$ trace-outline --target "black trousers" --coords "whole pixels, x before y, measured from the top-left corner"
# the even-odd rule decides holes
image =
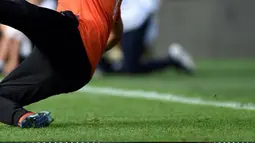
[[[51,96],[75,91],[79,89],[89,82],[91,75],[91,66],[86,53],[78,28],[78,22],[74,15],[70,12],[59,13],[55,11],[38,7],[29,3],[24,0],[0,0],[0,23],[16,28],[25,34],[36,46],[36,47],[28,58],[23,62],[0,83],[0,122],[11,125],[17,125],[19,118],[27,112],[23,107],[47,98]],[[69,68],[66,69],[67,64]]]
[[[142,25],[138,28],[124,33],[122,38],[121,45],[122,50],[123,54],[123,63],[121,68],[117,69],[113,68],[114,67],[107,58],[102,58],[99,64],[99,68],[101,68],[104,72],[109,73],[121,73],[138,74],[149,73],[160,70],[164,69],[171,66],[176,67],[180,66],[179,63],[169,57],[168,57],[161,59],[157,59],[147,60],[146,62],[142,62],[141,60],[143,55],[147,48],[144,43],[144,40],[152,17],[150,16],[149,16]]]

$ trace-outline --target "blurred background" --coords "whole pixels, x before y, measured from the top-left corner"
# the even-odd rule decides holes
[[[208,59],[251,59],[255,54],[255,41],[253,37],[255,36],[255,22],[253,14],[255,11],[253,7],[255,1],[251,0],[245,0],[245,2],[241,0],[136,0],[123,0],[122,14],[124,25],[124,34],[123,39],[119,46],[107,53],[98,67],[99,75],[103,73],[128,73],[132,74],[141,73],[147,73],[167,68],[171,66],[183,70],[188,73],[195,73],[197,68],[196,63]],[[21,33],[9,27],[1,26],[0,63],[1,72],[6,75],[10,72],[24,59],[28,56],[31,50],[34,45]],[[55,9],[56,5],[56,1],[52,0],[29,0],[31,2],[44,7]]]
[[[164,0],[159,12],[160,22],[160,34],[157,43],[158,47],[166,47],[171,42],[179,41],[197,58],[243,58],[254,57],[254,47],[255,43],[254,38],[255,30],[254,26],[255,22],[254,18],[254,10],[253,6],[255,1],[249,0],[241,1],[243,0]],[[163,53],[159,53],[159,55]]]
[[[58,138],[70,140],[70,136],[66,136],[66,131],[76,139],[92,139],[116,141],[121,140],[143,140],[147,139],[152,141],[165,140],[183,141],[192,140],[202,140],[206,141],[219,140],[254,140],[255,124],[254,120],[255,100],[254,96],[255,90],[255,10],[255,0],[123,0],[122,11],[122,16],[124,24],[124,34],[121,43],[102,57],[92,81],[78,92],[63,96],[51,98],[39,104],[31,105],[33,110],[50,109],[57,118],[57,122],[53,126],[54,132],[49,135],[48,130],[40,136],[35,132],[36,139],[46,140]],[[0,42],[0,67],[3,77],[7,75],[29,55],[34,45],[20,32],[9,27],[2,26]],[[44,7],[55,9],[57,1],[51,0],[31,0],[29,1]],[[30,140],[33,132],[27,132]],[[14,137],[20,140],[20,135]],[[25,137],[23,131],[21,138]]]

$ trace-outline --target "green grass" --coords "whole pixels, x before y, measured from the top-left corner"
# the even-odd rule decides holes
[[[207,106],[181,104],[172,102],[154,101],[150,100],[87,94],[79,92],[67,95],[63,95],[51,98],[39,103],[32,105],[26,108],[36,111],[47,110],[51,111],[55,119],[54,123],[49,128],[41,129],[21,129],[4,125],[0,125],[0,141],[255,141],[255,111],[239,110]],[[156,91],[164,93],[172,93],[189,97],[200,97],[207,100],[218,101],[235,101],[245,103],[255,103],[254,92],[255,94],[255,60],[211,60],[209,61],[203,61],[198,63],[198,71],[196,77],[189,77],[177,74],[170,70],[160,72],[145,76],[128,77],[114,76],[106,77],[93,80],[89,85],[104,87],[110,87],[134,90],[141,89],[148,91]]]

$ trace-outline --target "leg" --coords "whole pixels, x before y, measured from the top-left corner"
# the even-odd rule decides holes
[[[54,58],[56,54],[64,59],[65,54],[72,51],[76,51],[76,45],[80,46],[83,42],[77,37],[78,29],[78,21],[63,15],[58,12],[48,9],[37,6],[29,3],[24,0],[0,0],[0,23],[10,26],[20,31],[26,35],[37,47],[43,54],[47,55],[48,58]],[[70,45],[59,44],[59,42],[63,43],[64,40],[70,41],[75,40],[78,44],[74,45]],[[72,35],[67,35],[66,33],[70,34]],[[58,52],[61,50],[62,52]],[[65,47],[61,46],[64,45]]]
[[[24,62],[4,79],[0,84],[0,102],[6,104],[0,104],[0,111],[7,114],[2,114],[5,116],[0,116],[0,121],[7,124],[13,125],[17,125],[17,120],[27,111],[22,108],[23,106],[31,104],[57,94],[72,92],[77,90],[86,84],[91,79],[91,69],[89,61],[79,33],[77,20],[63,15],[57,12],[47,9],[37,7],[28,3],[23,0],[0,0],[0,23],[3,23],[13,27],[21,31],[28,36],[37,48]],[[70,65],[71,69],[66,70],[66,64]],[[70,56],[70,59],[65,58]]]
[[[135,73],[139,71],[140,69],[140,61],[143,54],[144,48],[142,42],[143,44],[144,33],[145,27],[147,24],[140,28],[129,32],[124,33],[121,43],[121,47],[123,52],[123,66],[122,71],[125,73]]]
[[[163,59],[151,60],[144,62],[141,61],[142,54],[144,53],[146,46],[144,42],[145,35],[148,28],[151,17],[149,17],[145,23],[139,28],[135,30],[125,33],[124,34],[122,43],[122,47],[124,56],[124,62],[122,72],[133,73],[147,73],[159,70],[165,69],[169,67],[173,67],[189,74],[190,72],[191,74],[194,69],[194,65],[192,60],[184,50],[179,46],[174,45],[169,48],[168,52],[169,56]]]
[[[13,27],[21,31],[25,30],[26,24],[33,25],[28,23],[31,22],[30,18],[28,19],[28,12],[29,14],[30,9],[27,8],[27,2],[24,0],[1,0],[0,3],[0,23]],[[28,21],[26,20],[30,20]]]
[[[124,56],[124,62],[122,72],[133,73],[145,73],[152,72],[152,71],[164,69],[172,65],[176,65],[177,63],[169,58],[168,57],[164,59],[160,60],[154,60],[148,61],[145,63],[141,63],[141,58],[145,50],[144,39],[150,20],[150,18],[148,18],[148,20],[138,29],[125,33],[124,34],[122,44],[122,48]]]
[[[75,16],[73,18],[69,18],[72,16],[64,16],[60,13],[49,9],[38,7],[29,3],[24,0],[0,0],[0,23],[2,23],[12,27],[24,33],[49,60],[55,69],[66,74],[70,74],[75,67],[74,62],[79,62],[81,70],[77,70],[78,74],[75,75],[84,75],[84,70],[86,70],[82,64],[83,61],[87,62],[87,57],[85,49],[82,42],[78,28],[78,22]],[[64,71],[66,64],[72,67]],[[71,60],[65,57],[71,56],[69,55],[74,55]]]
[[[109,73],[148,73],[157,70],[163,69],[172,65],[177,64],[169,58],[167,58],[160,60],[152,60],[142,64],[141,59],[143,54],[145,50],[144,39],[145,34],[147,25],[147,23],[146,23],[138,29],[128,32],[124,33],[121,44],[122,44],[121,48],[122,48],[124,59],[123,67],[122,68],[117,70],[113,67],[113,63],[110,62],[107,58],[103,57],[100,62],[99,64],[99,68],[101,68],[104,72]]]
[[[56,71],[53,69],[50,63],[44,55],[36,48],[29,57],[17,68],[6,77],[0,84],[0,110],[1,112],[0,121],[6,124],[13,125],[17,125],[18,121],[22,115],[23,115],[29,112],[22,107],[47,98],[53,95],[56,95],[62,93],[66,93],[74,91],[82,87],[84,83],[79,83],[79,84],[75,81],[71,81],[66,78],[62,76]]]
[[[30,94],[37,91],[39,87],[37,87],[37,85],[46,79],[49,78],[52,71],[48,63],[44,59],[43,55],[37,50],[32,53],[30,57],[16,69],[7,76],[0,84],[0,110],[3,116],[0,116],[0,121],[7,124],[11,125],[15,125],[18,123],[18,119],[24,114],[28,112],[28,111],[22,108],[23,106],[27,104],[27,98],[25,98],[25,95],[30,97],[29,93]],[[37,72],[40,71],[39,73]]]
[[[0,23],[3,24],[10,26],[26,34],[31,32],[35,30],[39,30],[43,31],[47,29],[44,28],[40,26],[42,26],[46,27],[50,25],[52,26],[52,25],[56,26],[60,23],[56,23],[56,21],[59,21],[60,15],[59,13],[52,10],[40,7],[37,6],[30,3],[25,0],[1,0],[0,3]],[[51,15],[45,16],[46,13]]]

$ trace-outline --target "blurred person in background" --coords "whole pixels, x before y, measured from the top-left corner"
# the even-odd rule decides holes
[[[7,75],[17,67],[25,58],[29,56],[32,50],[33,46],[33,45],[29,39],[21,32],[9,26],[1,25],[2,32],[2,36],[0,48],[0,70],[5,76]],[[57,4],[56,0],[26,0],[29,2],[33,4],[39,5],[41,7],[52,9],[56,9]]]
[[[22,60],[24,58],[30,53],[31,49],[31,45],[28,39],[22,33],[11,27],[2,25],[3,33],[2,42],[1,40],[0,57],[0,61],[3,74],[6,75],[12,71],[12,70],[18,66],[18,65]]]
[[[4,51],[5,49],[3,47],[3,42],[2,41],[6,40],[3,38],[5,38],[3,33],[5,32],[3,32],[5,27],[4,26],[0,24],[0,75],[2,73],[4,66],[4,55],[6,55],[2,53],[6,53]]]
[[[173,67],[187,73],[193,73],[195,69],[195,65],[191,57],[183,48],[180,44],[176,43],[170,45],[167,52],[169,56],[162,59],[143,60],[144,53],[148,52],[153,44],[158,35],[158,23],[156,14],[160,6],[160,0],[124,0],[121,8],[122,10],[121,16],[122,15],[124,27],[124,34],[120,46],[122,53],[123,60],[116,61],[112,61],[107,58],[109,57],[103,57],[99,65],[99,71],[107,73],[128,73],[132,74],[141,73],[149,73],[155,71],[164,69],[169,67]]]

